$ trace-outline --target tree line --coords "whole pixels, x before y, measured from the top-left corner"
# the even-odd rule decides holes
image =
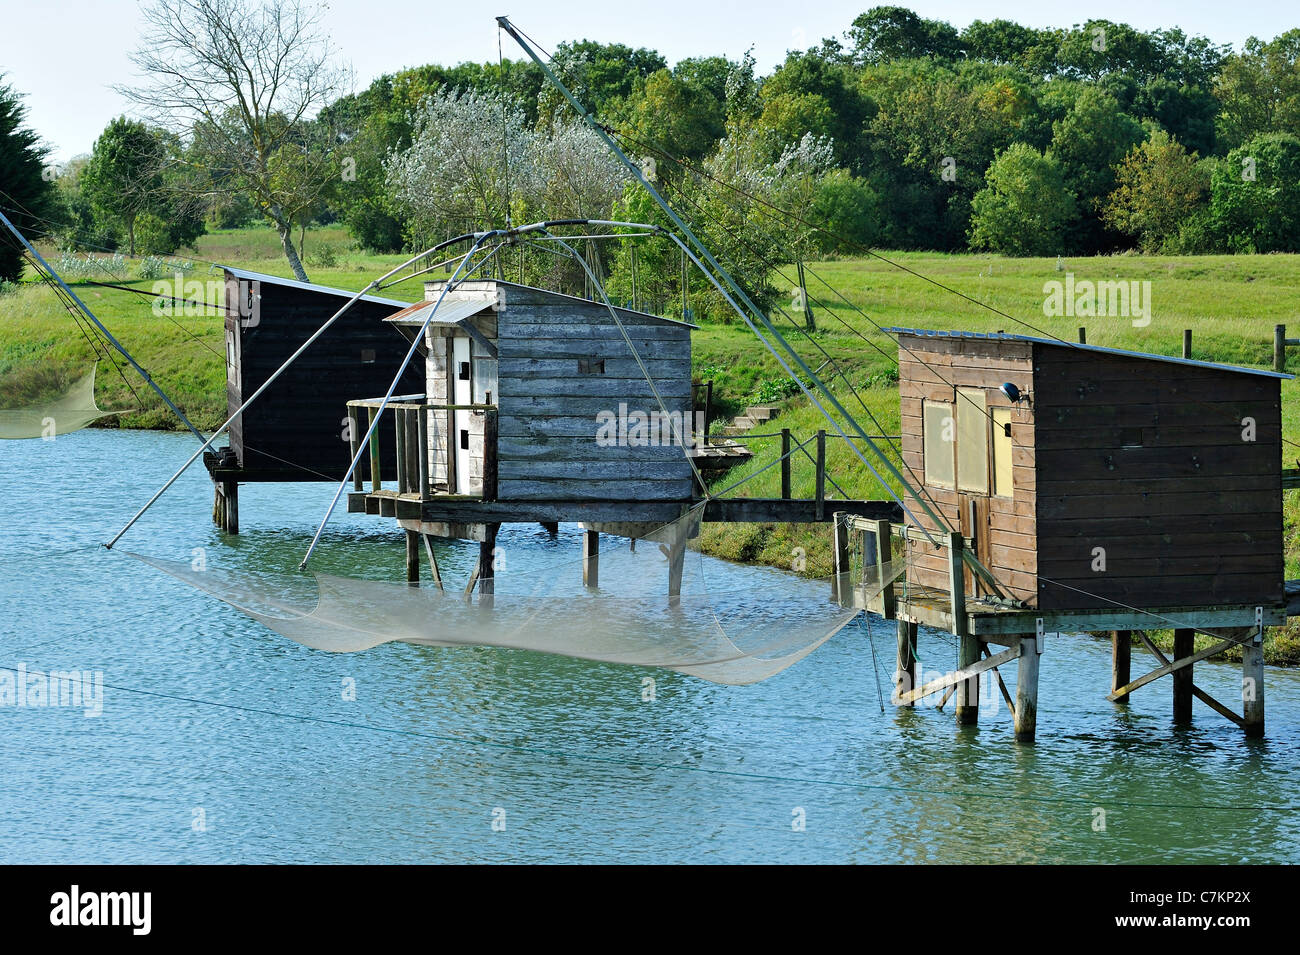
[[[1102,19],[1060,30],[1031,28],[1006,20],[976,21],[963,30],[892,5],[863,12],[841,36],[790,53],[770,75],[757,76],[752,58],[701,57],[670,64],[654,50],[585,40],[558,45],[551,60],[555,71],[756,293],[770,299],[769,264],[876,247],[1031,255],[1097,254],[1130,249],[1176,253],[1300,251],[1300,28],[1234,49],[1174,28],[1144,31]],[[306,0],[154,0],[137,62],[153,81],[129,92],[152,122],[113,120],[87,159],[26,196],[60,222],[64,243],[161,252],[193,240],[194,230],[266,221],[278,230],[287,258],[301,279],[306,228],[341,221],[362,249],[395,252],[468,230],[545,217],[656,218],[649,200],[527,60],[417,67],[386,75],[350,94]],[[594,255],[615,292],[708,304],[708,290],[681,286],[679,262],[665,249],[622,245]],[[284,65],[277,81],[228,79],[236,55]]]

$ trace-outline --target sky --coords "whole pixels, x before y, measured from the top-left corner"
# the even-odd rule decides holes
[[[499,43],[495,15],[504,14],[548,50],[563,40],[588,39],[655,48],[672,63],[685,57],[721,54],[737,60],[752,46],[760,73],[770,72],[790,50],[816,46],[823,37],[842,35],[856,15],[880,3],[870,0],[751,0],[742,3],[713,0],[499,0],[494,4],[437,0],[333,0],[322,22],[344,61],[351,65],[358,90],[379,75],[422,64],[496,60]],[[132,83],[137,77],[128,55],[139,45],[139,6],[132,0],[0,0],[0,70],[6,82],[25,95],[29,124],[51,148],[51,161],[62,162],[88,151],[108,120],[131,109],[112,85]],[[1090,0],[1086,3],[1053,3],[1046,0],[892,0],[928,18],[945,20],[960,28],[974,20],[1009,19],[1034,27],[1067,27],[1097,17],[1130,24],[1142,30],[1173,26],[1239,47],[1251,35],[1267,39],[1300,24],[1300,6],[1278,0],[1231,2],[1196,0]],[[506,58],[523,56],[508,36],[501,37]]]

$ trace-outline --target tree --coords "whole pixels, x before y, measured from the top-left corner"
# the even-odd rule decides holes
[[[303,131],[314,113],[339,94],[347,74],[333,65],[333,52],[318,31],[320,11],[306,8],[306,0],[155,0],[143,9],[145,24],[140,48],[131,57],[146,77],[144,85],[120,90],[163,125],[194,137],[203,149],[192,151],[192,161],[210,175],[210,190],[235,189],[248,195],[279,235],[285,256],[299,281],[308,279],[293,241],[293,209],[321,186],[319,177],[338,177],[339,165],[322,161],[310,182],[276,175],[274,157],[287,144],[304,142]],[[315,140],[332,148],[326,136]]]
[[[111,121],[96,141],[89,161],[82,175],[82,187],[87,198],[97,211],[119,223],[127,235],[128,255],[136,255],[136,224],[139,217],[156,206],[162,186],[162,170],[165,160],[164,146],[159,136],[142,123],[130,120],[123,116]]]
[[[901,7],[888,6],[873,8],[854,19],[847,36],[852,45],[852,54],[854,61],[861,64],[886,62],[892,60],[920,58],[954,59],[962,54],[962,44],[958,31],[948,23],[921,18],[911,11]]]
[[[387,165],[388,186],[395,201],[409,216],[418,242],[443,237],[448,230],[459,232],[503,226],[513,206],[540,192],[534,163],[536,134],[526,127],[523,110],[500,93],[473,91],[441,91],[430,97],[417,117],[411,147],[392,156]]]
[[[27,234],[48,232],[50,224],[47,220],[56,211],[56,194],[46,170],[47,150],[42,146],[36,133],[26,127],[26,109],[17,93],[10,86],[0,83],[0,191],[0,207],[19,230]],[[19,281],[24,271],[23,255],[13,241],[0,242],[0,281]]]
[[[694,162],[712,150],[725,131],[724,107],[707,89],[691,84],[665,69],[651,74],[619,107],[611,107],[618,129],[628,131],[637,142],[628,144],[654,158],[661,174],[667,176],[674,174],[670,164],[654,151],[654,146],[675,157]]]
[[[1053,125],[1053,135],[1049,152],[1061,165],[1066,186],[1078,202],[1080,215],[1072,245],[1081,251],[1093,254],[1115,240],[1106,236],[1100,217],[1100,205],[1115,187],[1115,168],[1135,145],[1145,139],[1145,133],[1138,121],[1122,111],[1114,97],[1091,85],[1083,89],[1068,114]]]
[[[1189,154],[1179,142],[1164,130],[1154,129],[1146,141],[1133,149],[1120,165],[1116,177],[1117,187],[1107,198],[1102,209],[1103,221],[1115,229],[1138,237],[1141,248],[1147,252],[1159,251],[1178,236],[1186,221],[1204,205],[1209,183],[1194,154]]]
[[[1265,43],[1253,37],[1248,39],[1242,52],[1228,57],[1223,63],[1215,85],[1215,93],[1221,107],[1217,120],[1217,133],[1223,145],[1231,149],[1260,134],[1276,131],[1300,135],[1300,29],[1292,29]]]
[[[1016,143],[1007,148],[992,164],[986,174],[986,186],[976,194],[972,202],[970,237],[972,247],[1017,256],[1059,254],[1063,247],[1066,227],[1075,215],[1075,201],[1066,186],[1061,165],[1053,156],[1044,154],[1023,143]]]
[[[1210,223],[1224,246],[1235,252],[1300,252],[1300,138],[1287,133],[1268,133],[1254,138],[1229,153],[1225,162],[1215,169],[1211,182]]]

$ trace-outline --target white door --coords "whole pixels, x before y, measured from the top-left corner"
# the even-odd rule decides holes
[[[473,402],[470,340],[465,336],[452,337],[452,404],[467,405]],[[470,493],[470,468],[469,433],[471,412],[459,410],[453,414],[455,425],[453,434],[449,436],[453,443],[455,458],[456,486],[454,493]]]

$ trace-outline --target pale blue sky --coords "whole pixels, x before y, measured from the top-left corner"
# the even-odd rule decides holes
[[[586,38],[656,48],[672,62],[684,57],[722,53],[734,59],[752,45],[763,73],[775,66],[789,49],[816,45],[822,37],[841,35],[856,15],[879,3],[868,0],[751,0],[742,3],[701,0],[570,0],[564,2],[529,0],[449,2],[445,0],[335,0],[326,17],[327,28],[362,87],[377,75],[411,65],[497,59],[496,15],[504,13],[548,50],[561,40]],[[128,54],[137,44],[139,10],[133,0],[0,0],[5,31],[0,38],[0,68],[8,82],[27,95],[30,122],[52,147],[55,162],[89,150],[107,121],[128,107],[109,86],[133,79]],[[946,20],[960,28],[975,19],[1007,18],[1032,26],[1069,26],[1098,16],[1145,29],[1173,26],[1238,46],[1250,35],[1268,38],[1300,24],[1296,4],[1270,0],[1223,2],[1092,0],[1086,3],[1054,3],[1029,0],[914,0],[895,0],[927,17]],[[522,55],[506,36],[506,57]]]

